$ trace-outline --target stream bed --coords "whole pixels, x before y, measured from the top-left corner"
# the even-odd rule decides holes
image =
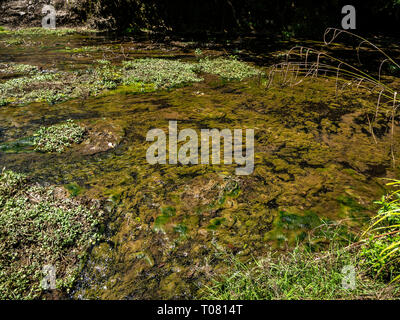
[[[399,169],[392,159],[391,150],[398,156],[399,143],[390,139],[390,124],[383,110],[375,124],[375,137],[369,132],[368,115],[375,112],[376,98],[350,88],[336,95],[334,82],[321,78],[311,78],[296,86],[273,85],[267,88],[258,77],[231,82],[211,74],[203,74],[203,81],[167,90],[161,89],[143,93],[120,87],[107,90],[95,96],[80,97],[57,103],[35,102],[23,104],[8,104],[0,107],[0,167],[28,174],[39,183],[63,186],[75,197],[106,199],[110,209],[105,230],[105,239],[91,248],[78,282],[70,297],[84,299],[184,299],[200,297],[202,286],[209,284],[213,277],[230,266],[224,255],[239,255],[244,261],[252,257],[261,257],[270,250],[284,250],[307,237],[307,233],[324,224],[341,221],[350,228],[361,229],[373,213],[373,202],[387,192],[383,178],[398,177]],[[105,59],[116,65],[125,60],[150,57],[194,62],[198,60],[196,50],[199,44],[194,42],[123,39],[93,34],[69,34],[61,36],[33,36],[22,42],[11,41],[10,35],[0,35],[0,63],[17,63],[37,66],[43,70],[85,70],[98,60]],[[252,175],[240,176],[235,174],[236,165],[176,165],[164,164],[150,165],[146,160],[146,151],[152,143],[146,141],[147,132],[156,127],[168,131],[169,121],[177,121],[179,129],[255,129],[255,166]],[[24,147],[23,141],[41,127],[63,122],[72,118],[90,131],[90,139],[61,153],[40,153]],[[264,72],[283,51],[267,48],[268,52],[256,58],[243,52],[241,57]],[[214,57],[227,55],[223,47],[216,46],[202,46],[202,55]],[[315,246],[327,243],[322,234]]]

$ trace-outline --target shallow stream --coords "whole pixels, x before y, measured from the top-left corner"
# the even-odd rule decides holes
[[[374,98],[354,90],[346,90],[339,96],[335,95],[335,85],[324,79],[310,79],[295,87],[273,86],[267,89],[257,78],[240,81],[226,81],[212,75],[204,75],[204,81],[180,88],[146,93],[131,93],[129,88],[118,88],[99,95],[54,104],[36,103],[0,106],[0,166],[29,174],[35,181],[66,186],[72,196],[107,199],[112,212],[106,230],[108,239],[92,248],[73,297],[110,299],[185,298],[197,297],[213,275],[223,272],[229,263],[222,254],[237,254],[245,259],[262,256],[268,250],[283,250],[307,237],[308,233],[322,224],[342,221],[350,228],[361,229],[373,211],[373,202],[386,192],[384,178],[398,176],[398,165],[393,165],[390,152],[392,143],[397,157],[399,148],[398,141],[390,142],[388,121],[383,117],[376,125],[376,144],[368,129],[367,114],[373,113],[376,105]],[[116,64],[125,59],[140,57],[162,57],[195,62],[196,43],[179,41],[160,42],[143,39],[118,39],[90,34],[41,37],[30,37],[25,43],[14,45],[0,44],[0,62],[15,62],[62,70],[85,69],[98,59],[108,59]],[[255,172],[248,176],[235,176],[235,165],[149,165],[146,160],[146,150],[152,144],[146,141],[146,133],[153,128],[167,129],[170,120],[177,120],[180,129],[255,129]],[[42,126],[63,122],[68,119],[74,119],[98,135],[86,147],[75,146],[62,153],[40,153],[24,147],[23,141]],[[247,55],[248,60],[265,70],[283,51],[270,49],[262,56]],[[202,47],[203,54],[214,56],[227,54],[223,49],[217,46]],[[71,50],[86,46],[97,47],[92,50]],[[316,245],[326,243],[322,235]],[[0,34],[0,42],[10,36]]]

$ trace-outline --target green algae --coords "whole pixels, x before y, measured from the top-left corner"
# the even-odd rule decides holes
[[[207,227],[208,230],[215,230],[222,224],[227,220],[224,218],[215,218],[211,220],[209,225]]]
[[[180,223],[182,224],[179,224],[174,227],[174,231],[182,236],[185,236],[186,235],[188,231],[188,227],[184,224]]]
[[[75,183],[69,183],[71,184],[67,184],[65,187],[69,192],[72,197],[76,197],[77,196],[82,192],[82,188],[78,185]]]
[[[170,218],[175,216],[176,214],[176,209],[172,207],[165,207],[161,209],[161,215],[157,216],[154,223],[154,230],[157,231],[164,231],[164,226],[169,222]]]
[[[320,226],[323,222],[322,218],[311,211],[307,211],[300,215],[298,214],[289,213],[284,211],[280,211],[274,221],[272,226],[272,230],[267,233],[264,238],[267,241],[276,241],[278,246],[288,245],[294,245],[298,242],[304,240],[307,233],[314,228]]]
[[[4,143],[0,143],[0,151],[6,153],[25,153],[34,152],[34,146],[33,137],[28,137],[30,138],[25,138],[19,139],[15,141]]]
[[[346,195],[342,195],[344,196],[339,196],[337,199],[340,204],[344,207],[347,208],[345,207],[349,208],[350,213],[358,213],[362,212],[366,210],[366,208],[361,205],[354,199]]]

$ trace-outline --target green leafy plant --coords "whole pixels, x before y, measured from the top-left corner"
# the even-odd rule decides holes
[[[370,234],[367,240],[367,244],[363,247],[362,255],[365,263],[369,268],[372,274],[397,282],[400,278],[400,189],[386,196],[383,196],[381,200],[376,202],[380,207],[377,214],[372,220],[370,226],[364,234]],[[400,187],[400,180],[394,180],[387,185],[395,187]]]
[[[200,56],[204,54],[203,53],[201,49],[197,48],[196,48],[194,52],[196,56]]]
[[[0,107],[5,106],[9,103],[8,102],[7,99],[3,98],[0,98]]]
[[[16,173],[12,171],[3,169],[0,175],[0,197],[3,196],[8,196],[12,194],[22,186],[26,181],[26,176],[22,174]]]
[[[220,57],[215,59],[205,58],[206,59],[201,59],[196,67],[198,71],[217,75],[227,80],[242,80],[246,78],[257,76],[262,74],[261,71],[249,65],[244,62],[240,61],[235,57],[227,58],[229,59]]]
[[[82,141],[85,129],[76,124],[75,124],[73,120],[67,120],[67,122],[62,124],[58,124],[53,126],[47,127],[42,127],[34,134],[34,138],[33,142],[35,147],[35,150],[47,152],[53,152],[55,151],[60,152],[64,151],[65,147],[69,146],[73,143],[78,143]]]
[[[75,29],[65,28],[50,29],[46,28],[38,27],[34,27],[30,28],[23,28],[12,31],[10,31],[12,34],[24,36],[35,36],[48,35],[63,36],[73,34],[78,32]]]
[[[124,61],[123,66],[125,70],[123,80],[124,84],[129,84],[138,82],[149,83],[153,83],[158,88],[162,88],[166,89],[181,86],[190,83],[204,80],[197,76],[194,70],[194,65],[192,64],[182,62],[163,59],[153,59],[149,58],[147,59],[138,59],[131,61]]]
[[[3,170],[0,175],[0,299],[38,299],[45,289],[41,287],[41,281],[45,276],[42,271],[45,265],[55,266],[57,279],[56,283],[57,289],[68,291],[76,279],[80,269],[82,259],[87,249],[101,239],[100,227],[103,217],[103,212],[97,204],[83,206],[77,199],[68,198],[56,187],[44,187],[33,183],[24,175],[7,170]]]

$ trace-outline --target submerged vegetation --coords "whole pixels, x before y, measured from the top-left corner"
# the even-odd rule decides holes
[[[68,198],[65,191],[58,187],[44,187],[33,183],[25,175],[3,170],[0,175],[0,299],[32,299],[40,297],[46,288],[40,285],[45,276],[43,269],[45,265],[52,265],[56,270],[57,278],[56,287],[68,291],[76,280],[83,256],[88,248],[100,239],[99,226],[103,218],[102,210],[94,202],[89,207],[82,205],[79,201]]]

